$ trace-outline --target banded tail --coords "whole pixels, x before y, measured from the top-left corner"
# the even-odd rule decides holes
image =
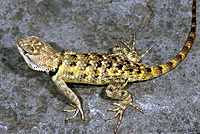
[[[180,52],[180,53],[177,54],[176,57],[169,61],[163,64],[155,66],[147,66],[141,69],[141,72],[145,73],[142,75],[146,77],[140,77],[140,80],[148,80],[159,76],[164,74],[168,72],[174,68],[182,61],[183,61],[186,56],[190,50],[194,41],[195,37],[196,25],[196,0],[193,0],[192,13],[192,20],[191,29],[187,40],[184,46]]]

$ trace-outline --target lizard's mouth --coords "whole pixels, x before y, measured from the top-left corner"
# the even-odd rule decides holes
[[[32,57],[33,55],[29,53],[29,52],[25,50],[26,49],[22,47],[26,45],[24,44],[23,40],[19,39],[17,41],[17,47],[19,52],[22,56],[26,62],[29,66],[29,67],[33,69],[33,66],[36,66],[34,61]]]
[[[24,50],[24,49],[20,47],[20,43],[19,45],[17,41],[17,47],[21,55],[26,55],[28,52]]]
[[[20,45],[21,44],[17,44],[17,49],[18,47],[19,52],[22,56],[30,68],[36,70],[40,71],[38,68],[38,64],[34,57],[35,56],[31,54],[27,51],[23,49]]]
[[[28,55],[29,54],[26,50],[25,51],[22,47],[21,50],[24,55]]]

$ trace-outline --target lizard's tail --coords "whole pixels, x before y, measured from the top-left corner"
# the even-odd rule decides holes
[[[191,29],[189,34],[188,39],[185,44],[181,51],[176,56],[176,57],[169,61],[163,64],[155,66],[151,66],[151,67],[149,66],[145,68],[142,68],[145,70],[141,70],[145,73],[146,78],[142,80],[146,80],[154,78],[159,76],[168,72],[177,66],[186,56],[191,48],[194,41],[196,28],[196,0],[193,0],[192,13],[192,20]]]

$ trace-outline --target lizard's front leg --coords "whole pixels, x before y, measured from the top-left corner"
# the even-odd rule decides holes
[[[57,86],[64,95],[69,99],[71,103],[70,105],[75,108],[71,110],[63,110],[63,112],[75,112],[75,114],[71,117],[66,118],[65,122],[66,121],[72,119],[79,113],[80,110],[81,115],[83,120],[85,120],[84,114],[82,108],[80,101],[76,95],[67,85],[64,81],[63,79],[58,76],[57,77],[56,75],[52,77],[52,79]]]
[[[123,113],[128,106],[130,105],[137,109],[138,110],[142,113],[144,112],[138,107],[132,103],[132,97],[131,95],[128,91],[121,89],[127,85],[128,80],[120,79],[116,80],[112,80],[114,81],[110,83],[106,89],[106,93],[108,97],[110,97],[114,99],[122,100],[119,104],[117,103],[113,103],[113,105],[119,106],[115,109],[108,109],[108,111],[111,111],[116,112],[114,116],[111,117],[106,119],[107,120],[113,119],[114,118],[118,116],[119,115],[118,123],[114,132],[116,133],[120,124],[122,120]]]

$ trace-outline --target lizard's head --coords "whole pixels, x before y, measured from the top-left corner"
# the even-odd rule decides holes
[[[31,68],[34,70],[41,71],[46,71],[53,70],[57,68],[59,63],[59,53],[58,53],[55,51],[53,49],[50,45],[42,41],[40,41],[38,37],[34,36],[30,36],[30,37],[18,39],[17,42],[17,47],[20,53],[23,57],[26,62],[29,66]]]

